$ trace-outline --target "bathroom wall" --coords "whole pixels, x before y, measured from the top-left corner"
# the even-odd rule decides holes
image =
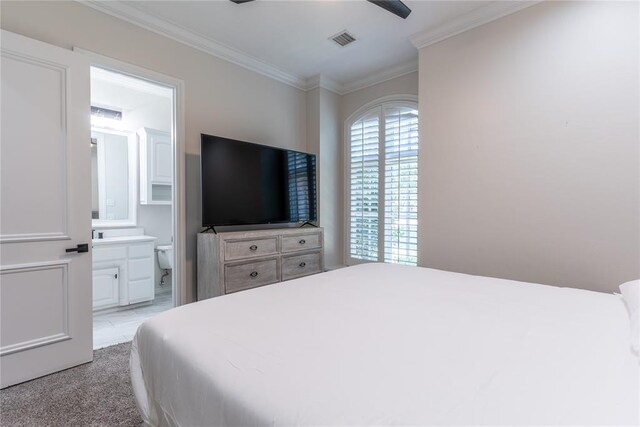
[[[149,96],[149,101],[139,108],[124,112],[123,118],[129,128],[135,130],[145,127],[167,132],[171,132],[172,114],[172,99],[154,96]],[[138,202],[138,217],[137,226],[145,229],[145,234],[157,237],[156,245],[172,244],[173,240],[172,231],[172,205],[144,205]],[[171,291],[171,275],[165,277],[165,285],[160,287],[159,282],[163,273],[158,264],[156,256],[155,263],[155,278],[156,294]],[[139,160],[138,162],[138,178],[139,176]]]

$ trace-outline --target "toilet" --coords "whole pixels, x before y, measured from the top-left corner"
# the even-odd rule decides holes
[[[170,274],[170,270],[172,270],[173,264],[173,249],[172,245],[156,245],[156,250],[159,268],[165,271],[161,278],[160,282],[160,286],[163,286],[165,277]]]
[[[156,247],[158,262],[160,268],[166,270],[171,270],[173,266],[173,249],[172,245],[158,245]]]

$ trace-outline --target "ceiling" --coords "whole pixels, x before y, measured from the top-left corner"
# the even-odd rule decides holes
[[[228,0],[183,1],[116,1],[106,2],[88,1],[88,5],[206,51],[298,87],[309,88],[309,81],[319,76],[340,94],[400,75],[417,70],[417,49],[409,40],[410,36],[446,29],[452,23],[468,25],[478,20],[503,13],[504,5],[496,9],[496,4],[514,4],[519,2],[473,1],[442,1],[404,0],[412,10],[411,16],[404,20],[364,0],[258,0],[243,4],[236,4]],[[345,29],[357,37],[357,41],[342,48],[328,38]]]
[[[91,102],[92,106],[96,106],[113,109],[124,112],[134,110],[158,103],[168,102],[172,102],[173,93],[172,89],[136,78],[95,67],[91,67]]]

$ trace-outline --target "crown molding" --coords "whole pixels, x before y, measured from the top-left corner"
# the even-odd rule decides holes
[[[318,75],[308,78],[305,90],[309,91],[318,88],[322,88],[330,91],[340,95],[342,94],[342,85],[327,77],[323,75]]]
[[[119,1],[85,0],[75,0],[93,9],[125,21],[193,48],[296,88],[306,91],[321,87],[340,95],[346,94],[418,71],[418,63],[417,59],[387,69],[360,79],[343,84],[334,81],[322,75],[306,78],[288,72],[229,46],[210,39],[176,24],[146,13]],[[515,0],[513,1],[496,1],[462,16],[439,27],[416,34],[409,38],[412,44],[418,49],[438,42],[541,2],[540,0]]]
[[[276,80],[302,90],[306,90],[307,83],[306,79],[287,72],[224,44],[217,42],[177,25],[151,15],[126,4],[116,1],[84,0],[76,0],[82,4],[135,25],[169,38],[196,49]]]
[[[347,94],[355,91],[379,84],[392,79],[400,77],[418,71],[418,59],[415,59],[408,62],[384,70],[361,79],[356,80],[346,84],[341,85],[341,95]]]
[[[414,46],[418,49],[431,45],[446,39],[493,21],[514,13],[539,3],[541,3],[541,0],[529,1],[531,0],[516,0],[512,1],[496,1],[461,16],[436,28],[427,30],[410,36],[409,39]]]
[[[309,91],[320,87],[340,95],[344,95],[362,89],[382,83],[386,81],[418,71],[418,60],[416,59],[368,76],[364,78],[353,81],[347,84],[341,84],[330,79],[323,75],[317,75],[307,79],[307,83],[306,90]]]

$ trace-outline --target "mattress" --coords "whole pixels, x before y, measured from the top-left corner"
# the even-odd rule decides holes
[[[623,302],[617,295],[460,274],[431,269],[385,264],[364,264],[220,297],[172,309],[142,324],[133,341],[131,359],[133,389],[145,422],[151,425],[202,426],[315,425],[640,425],[640,366],[629,345],[630,321]]]

